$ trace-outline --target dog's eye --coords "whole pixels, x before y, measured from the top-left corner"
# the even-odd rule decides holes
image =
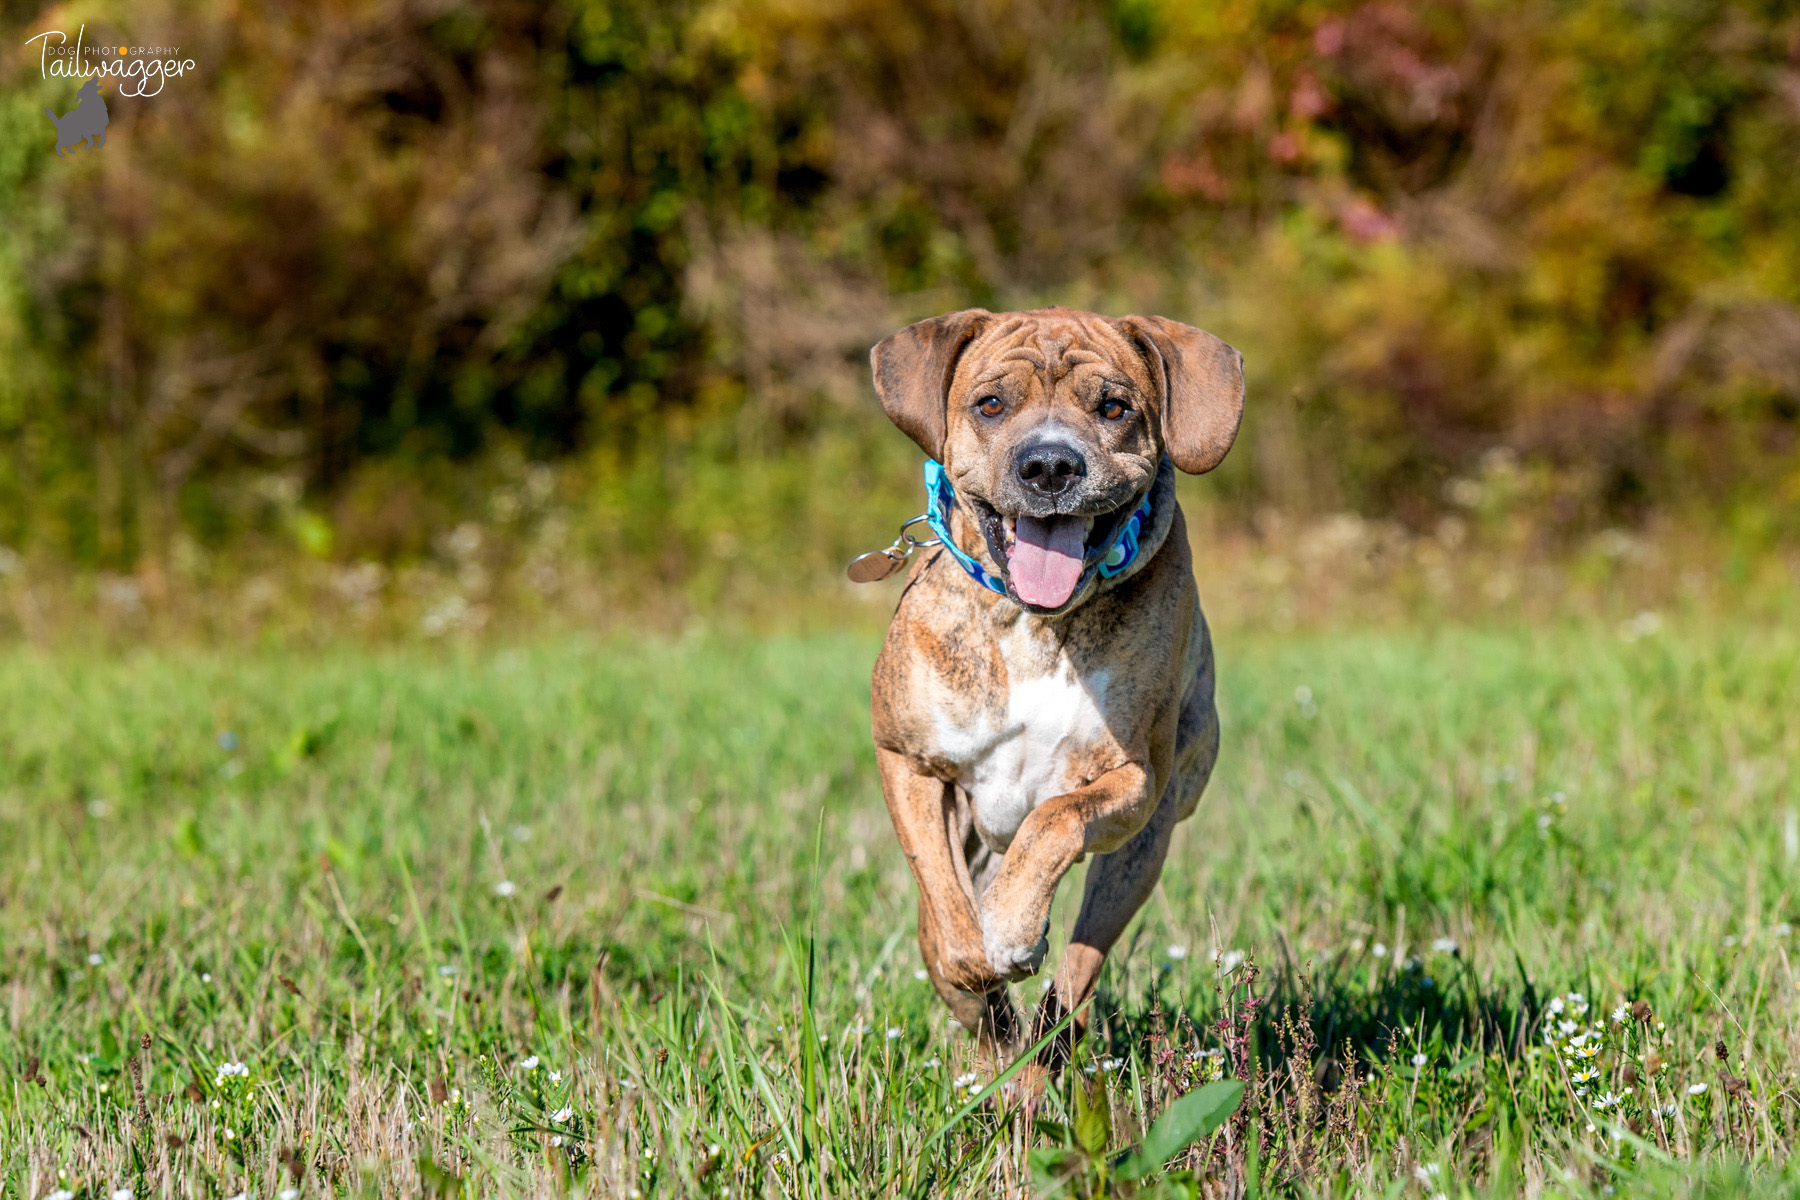
[[[984,417],[998,417],[1004,410],[1004,403],[996,396],[987,396],[978,401],[977,409]]]
[[[1110,421],[1115,421],[1121,419],[1129,409],[1120,399],[1106,398],[1099,409],[1102,417]]]

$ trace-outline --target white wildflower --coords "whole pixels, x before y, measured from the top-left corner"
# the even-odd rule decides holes
[[[1434,940],[1432,944],[1432,951],[1439,953],[1456,954],[1459,948],[1457,943],[1453,938],[1441,937]]]
[[[501,897],[509,897],[515,894],[516,890],[516,884],[509,880],[503,880],[495,884],[494,889],[494,893]]]
[[[560,1123],[569,1121],[573,1115],[573,1111],[572,1107],[565,1107],[558,1110],[551,1115],[552,1120]]]
[[[1376,942],[1372,948],[1373,955],[1378,958],[1385,958],[1388,952],[1388,948],[1384,943]]]
[[[1688,1095],[1697,1096],[1703,1094],[1708,1090],[1708,1085],[1704,1082],[1698,1082],[1691,1085],[1687,1088]]]
[[[902,1028],[897,1026],[891,1026],[886,1029],[885,1033],[888,1040],[896,1040],[902,1037],[904,1032]]]
[[[527,1072],[534,1071],[539,1065],[540,1060],[535,1054],[520,1061],[518,1064],[519,1069]]]
[[[1188,951],[1186,945],[1172,944],[1166,948],[1166,953],[1169,958],[1173,960],[1181,960],[1187,957]]]
[[[929,978],[929,974],[927,970],[921,967],[914,970],[914,978],[919,981],[924,981]]]
[[[103,955],[99,953],[90,953],[87,957],[87,963],[91,966],[98,966],[103,964],[105,960]]]
[[[1415,1053],[1410,1060],[1413,1066],[1418,1067],[1422,1067],[1426,1065],[1429,1060],[1428,1056],[1423,1053]]]

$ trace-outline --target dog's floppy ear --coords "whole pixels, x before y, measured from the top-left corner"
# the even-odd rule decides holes
[[[879,342],[870,353],[875,388],[887,417],[935,460],[940,460],[946,432],[948,393],[960,354],[992,315],[986,309],[971,309],[917,322]]]
[[[1220,464],[1234,442],[1242,416],[1245,388],[1242,356],[1235,349],[1210,333],[1163,317],[1126,316],[1115,323],[1138,348],[1162,392],[1162,426],[1165,448],[1177,467],[1190,474],[1203,474]]]

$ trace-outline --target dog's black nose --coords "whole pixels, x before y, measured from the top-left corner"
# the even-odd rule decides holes
[[[1076,448],[1066,443],[1055,441],[1045,441],[1026,446],[1017,455],[1015,465],[1017,476],[1026,486],[1046,495],[1056,495],[1086,474],[1086,460]]]

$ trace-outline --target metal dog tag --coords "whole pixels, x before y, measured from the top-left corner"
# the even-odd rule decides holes
[[[847,577],[854,583],[872,583],[888,578],[906,566],[907,553],[888,550],[864,553],[854,559],[847,568]]]
[[[912,526],[929,519],[927,515],[920,515],[903,523],[894,542],[884,550],[866,553],[855,558],[847,568],[847,577],[854,583],[870,583],[886,579],[903,569],[914,550],[939,544],[936,538],[923,541],[914,538],[909,531]]]

